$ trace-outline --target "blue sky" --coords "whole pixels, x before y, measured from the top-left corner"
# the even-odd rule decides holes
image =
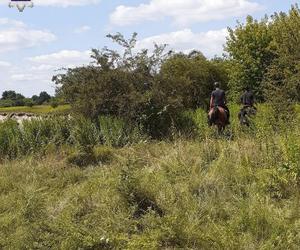
[[[10,89],[18,91],[27,96],[33,95],[45,90],[53,95],[55,87],[51,80],[51,76],[61,67],[73,67],[89,63],[89,49],[94,48],[100,48],[111,45],[110,41],[106,38],[106,34],[120,32],[128,37],[134,32],[139,33],[137,48],[152,48],[153,42],[166,43],[173,49],[187,52],[192,49],[200,50],[208,57],[222,54],[222,46],[225,41],[227,26],[234,27],[237,20],[243,21],[248,14],[260,19],[266,14],[271,14],[278,11],[286,11],[297,1],[283,0],[134,0],[34,0],[35,8],[27,8],[21,13],[15,8],[8,8],[9,0],[0,0],[0,92]]]

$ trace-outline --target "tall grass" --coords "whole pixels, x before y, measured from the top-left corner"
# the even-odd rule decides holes
[[[21,157],[28,154],[33,153],[43,152],[48,146],[52,145],[58,146],[69,142],[71,128],[73,127],[70,122],[66,119],[57,117],[57,118],[40,119],[36,119],[25,121],[23,121],[21,125],[14,121],[10,120],[0,123],[0,154],[1,158],[14,158]]]
[[[64,157],[57,157],[57,154],[45,156],[43,160],[31,158],[6,163],[0,167],[0,247],[11,249],[35,248],[42,249],[214,249],[297,249],[300,243],[299,174],[299,130],[295,130],[286,135],[276,134],[270,143],[255,137],[239,138],[230,141],[217,138],[206,138],[200,141],[179,140],[173,143],[164,142],[141,144],[114,150],[114,161],[106,163],[105,167],[80,169],[65,164]]]
[[[6,157],[10,159],[14,158],[20,154],[20,149],[19,145],[21,144],[20,138],[21,140],[21,135],[17,122],[13,121],[6,121],[8,122],[0,123],[0,157],[2,158]]]
[[[119,118],[107,116],[101,116],[96,123],[84,118],[69,118],[61,116],[55,116],[51,118],[43,118],[24,121],[19,127],[15,121],[7,121],[0,124],[0,154],[1,158],[14,158],[32,153],[44,152],[46,148],[53,145],[57,147],[64,145],[76,146],[81,151],[91,149],[102,144],[111,147],[121,147],[135,143],[148,141],[149,137],[144,133],[142,128],[137,124],[130,124]],[[290,129],[299,129],[300,113],[292,120],[279,122],[274,119],[274,110],[266,105],[260,105],[256,116],[251,121],[251,125],[249,128],[240,126],[237,116],[239,108],[236,104],[230,107],[231,113],[231,124],[221,136],[224,139],[247,138],[255,137],[260,140],[271,141],[275,133],[287,134]],[[194,111],[185,112],[174,122],[173,127],[168,129],[171,131],[170,136],[173,140],[181,139],[185,138],[200,141],[215,138],[221,138],[216,134],[216,128],[207,126],[207,112],[201,109]]]
[[[118,118],[109,116],[99,116],[99,127],[102,140],[103,143],[108,146],[121,147],[132,143],[136,143],[147,140],[147,135],[144,134],[141,127],[137,124],[130,124],[126,123],[123,119]]]
[[[103,145],[118,147],[146,140],[147,136],[143,135],[140,129],[124,123],[122,119],[107,117],[99,117],[99,124],[95,123],[88,119],[78,117],[74,118],[69,118],[61,116],[55,116],[48,118],[42,118],[22,121],[21,125],[11,119],[4,122],[0,123],[0,157],[12,159],[33,153],[43,153],[48,147],[55,146],[59,151],[59,147],[63,145],[75,146],[80,151],[90,151],[96,146]]]
[[[232,107],[232,123],[223,136],[216,135],[215,130],[206,126],[206,113],[200,110],[188,114],[195,121],[196,137],[188,140],[184,137],[168,142],[161,141],[133,144],[123,147],[109,148],[107,152],[101,147],[104,158],[92,167],[80,168],[66,162],[69,150],[60,144],[81,147],[86,145],[98,147],[103,141],[103,134],[108,133],[113,143],[117,142],[123,125],[118,121],[111,121],[117,129],[118,133],[111,133],[108,124],[105,133],[102,120],[102,128],[86,120],[54,120],[29,122],[22,128],[12,121],[0,124],[0,145],[1,155],[9,155],[10,149],[14,152],[30,152],[17,145],[30,145],[33,149],[48,142],[54,143],[61,150],[36,157],[27,156],[13,161],[14,154],[3,160],[0,166],[0,248],[7,249],[299,249],[300,241],[300,192],[300,135],[299,116],[293,121],[274,124],[270,107],[260,106],[258,114],[253,120],[253,126],[249,128],[240,127],[236,118],[238,107]],[[30,137],[27,133],[35,135]]]

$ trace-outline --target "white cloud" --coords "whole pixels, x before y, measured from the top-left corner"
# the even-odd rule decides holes
[[[4,61],[0,61],[0,68],[4,68],[9,67],[12,65],[8,62]]]
[[[150,0],[149,4],[141,4],[137,6],[127,6],[121,5],[117,7],[110,17],[111,24],[122,26],[137,23],[144,21],[156,21],[162,19],[160,18],[168,17],[172,18],[175,23],[179,25],[184,26],[190,23],[224,19],[230,17],[235,17],[251,13],[262,8],[259,4],[250,0]]]
[[[6,18],[0,18],[0,26],[6,26],[4,25],[19,27],[25,27],[25,24],[23,22],[19,21]]]
[[[209,32],[194,33],[189,29],[186,29],[178,31],[159,35],[146,38],[142,40],[137,42],[137,49],[141,49],[145,48],[148,49],[152,49],[154,43],[161,44],[169,44],[168,48],[178,51],[188,52],[192,50],[197,50],[201,51],[204,55],[208,57],[212,57],[216,55],[221,55],[223,51],[223,44],[225,43],[227,34],[227,29],[216,30],[208,31]]]
[[[90,51],[64,50],[54,53],[48,54],[27,58],[16,64],[12,64],[8,62],[0,61],[0,93],[9,89],[15,90],[27,96],[33,95],[45,90],[49,93],[53,94],[55,89],[55,84],[51,80],[53,75],[64,72],[62,71],[56,71],[62,68],[75,67],[85,65],[92,61],[90,58]]]
[[[0,52],[4,52],[13,50],[17,50],[23,48],[33,47],[38,45],[56,40],[56,36],[52,33],[48,31],[32,29],[28,27],[22,22],[5,18],[0,18]]]
[[[83,25],[85,26],[82,26],[74,30],[74,33],[79,34],[86,32],[92,29],[91,28],[91,27],[87,25]]]
[[[91,61],[90,56],[90,51],[65,50],[54,53],[48,54],[32,57],[26,59],[28,66],[25,74],[18,72],[12,76],[15,78],[12,80],[23,81],[34,81],[38,82],[38,81],[46,83],[46,85],[51,86],[54,84],[51,81],[53,75],[61,73],[57,71],[63,68],[73,68],[77,66],[87,65]]]
[[[69,50],[63,50],[58,52],[50,54],[42,55],[29,58],[27,60],[33,63],[34,64],[38,64],[39,69],[43,68],[45,69],[48,67],[52,66],[58,69],[58,68],[65,67],[72,67],[81,65],[89,63],[91,61],[90,56],[91,52],[89,50],[85,51]]]
[[[33,74],[29,73],[18,73],[20,74],[15,74],[11,75],[11,79],[15,81],[36,81],[38,80],[39,81],[43,79],[40,79],[38,75]]]

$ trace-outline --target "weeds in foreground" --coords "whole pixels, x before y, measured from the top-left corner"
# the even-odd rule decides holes
[[[10,159],[3,159],[0,169],[0,248],[7,249],[298,249],[300,244],[299,180],[300,166],[300,130],[298,120],[288,124],[289,129],[284,129],[284,123],[275,131],[270,118],[262,113],[255,118],[255,128],[249,131],[240,129],[234,120],[229,130],[234,136],[232,140],[213,136],[213,131],[204,126],[204,121],[198,120],[199,138],[188,140],[180,138],[171,142],[154,142],[134,144],[121,148],[102,147],[83,132],[78,134],[55,132],[62,130],[46,124],[50,131],[39,130],[39,125],[34,124],[29,131],[40,131],[25,141],[33,141],[28,145],[36,145],[38,137],[43,141],[50,139],[59,144],[52,144],[60,149],[51,151],[46,155],[37,155],[31,154],[16,160],[10,160],[16,156],[11,154]],[[23,138],[16,124],[0,124],[0,138],[3,145],[10,145],[11,150],[21,150],[15,138]],[[74,145],[93,145],[93,161],[81,168],[80,148]],[[58,134],[65,134],[70,142],[61,144]],[[81,128],[92,129],[93,125],[81,124]],[[74,152],[79,157],[71,159],[69,151]],[[9,151],[0,146],[2,154]],[[76,129],[71,121],[70,127]],[[99,134],[95,133],[97,139]]]

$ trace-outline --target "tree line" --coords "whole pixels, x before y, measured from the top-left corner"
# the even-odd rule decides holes
[[[208,59],[199,51],[193,51],[187,54],[167,50],[167,45],[154,45],[153,52],[145,49],[136,51],[137,36],[136,32],[128,41],[121,33],[107,36],[121,46],[121,50],[113,50],[106,47],[102,50],[92,49],[92,56],[93,62],[88,66],[68,69],[66,73],[54,76],[53,81],[59,86],[58,91],[72,107],[74,111],[92,119],[101,115],[108,115],[121,117],[135,124],[140,124],[152,134],[162,133],[175,123],[181,121],[180,114],[184,111],[201,107],[207,109],[210,96],[215,81],[221,82],[222,88],[226,90],[230,101],[236,102],[246,86],[254,91],[257,102],[270,102],[273,107],[278,109],[278,114],[290,111],[291,104],[300,100],[300,68],[299,64],[300,54],[300,11],[297,5],[293,5],[288,13],[276,13],[272,16],[257,20],[248,15],[245,23],[238,23],[235,28],[228,28],[229,33],[224,49],[224,57]]]
[[[168,133],[170,127],[186,122],[182,116],[184,111],[200,108],[207,109],[214,82],[218,81],[227,92],[228,100],[236,102],[246,86],[254,91],[257,102],[268,102],[277,110],[276,114],[285,114],[292,111],[292,104],[300,101],[300,59],[300,11],[297,5],[293,5],[287,13],[279,12],[256,21],[252,16],[247,17],[245,23],[237,23],[236,27],[227,29],[229,33],[224,48],[224,56],[211,59],[206,58],[200,51],[192,51],[187,54],[168,50],[167,45],[154,44],[153,50],[136,50],[137,34],[133,34],[131,38],[127,39],[120,33],[107,36],[121,47],[118,51],[105,47],[101,50],[92,48],[91,62],[89,65],[70,69],[63,73],[54,76],[52,80],[57,84],[57,95],[72,106],[74,112],[95,120],[101,115],[119,117],[135,125],[142,126],[144,130],[155,136]],[[28,104],[39,103],[43,98],[32,97]],[[19,99],[26,100],[17,95],[9,100],[15,100],[14,104],[19,105]],[[1,102],[7,102],[6,98],[2,98]]]
[[[254,90],[257,100],[261,102],[269,102],[276,110],[278,114],[284,114],[292,111],[292,104],[300,101],[300,69],[299,65],[300,53],[300,13],[298,5],[293,5],[288,13],[281,12],[275,13],[269,17],[267,15],[259,21],[254,19],[250,16],[247,17],[245,24],[238,23],[234,29],[229,28],[229,35],[225,47],[227,54],[227,60],[229,64],[228,71],[229,80],[228,85],[230,92],[230,96],[233,101],[237,100],[240,92],[245,86],[249,86]]]
[[[31,107],[35,105],[51,104],[52,107],[57,107],[58,105],[58,100],[56,97],[49,95],[46,91],[42,91],[39,95],[34,95],[30,98],[27,98],[21,94],[16,92],[16,91],[11,90],[7,90],[2,93],[2,96],[0,100],[0,107],[5,107],[26,106]]]
[[[181,122],[181,113],[185,110],[208,106],[210,92],[215,81],[223,82],[225,89],[228,81],[224,59],[219,59],[208,60],[200,51],[193,51],[187,54],[168,51],[166,45],[154,45],[153,51],[146,50],[136,51],[137,34],[135,32],[129,40],[119,33],[107,36],[122,47],[119,51],[106,48],[102,50],[92,49],[92,56],[93,61],[89,66],[79,67],[72,69],[68,69],[66,73],[54,76],[53,80],[59,87],[58,92],[72,107],[74,111],[87,117],[96,120],[101,115],[119,117],[131,124],[141,126],[152,136],[156,137],[169,132],[169,128],[176,123]]]

